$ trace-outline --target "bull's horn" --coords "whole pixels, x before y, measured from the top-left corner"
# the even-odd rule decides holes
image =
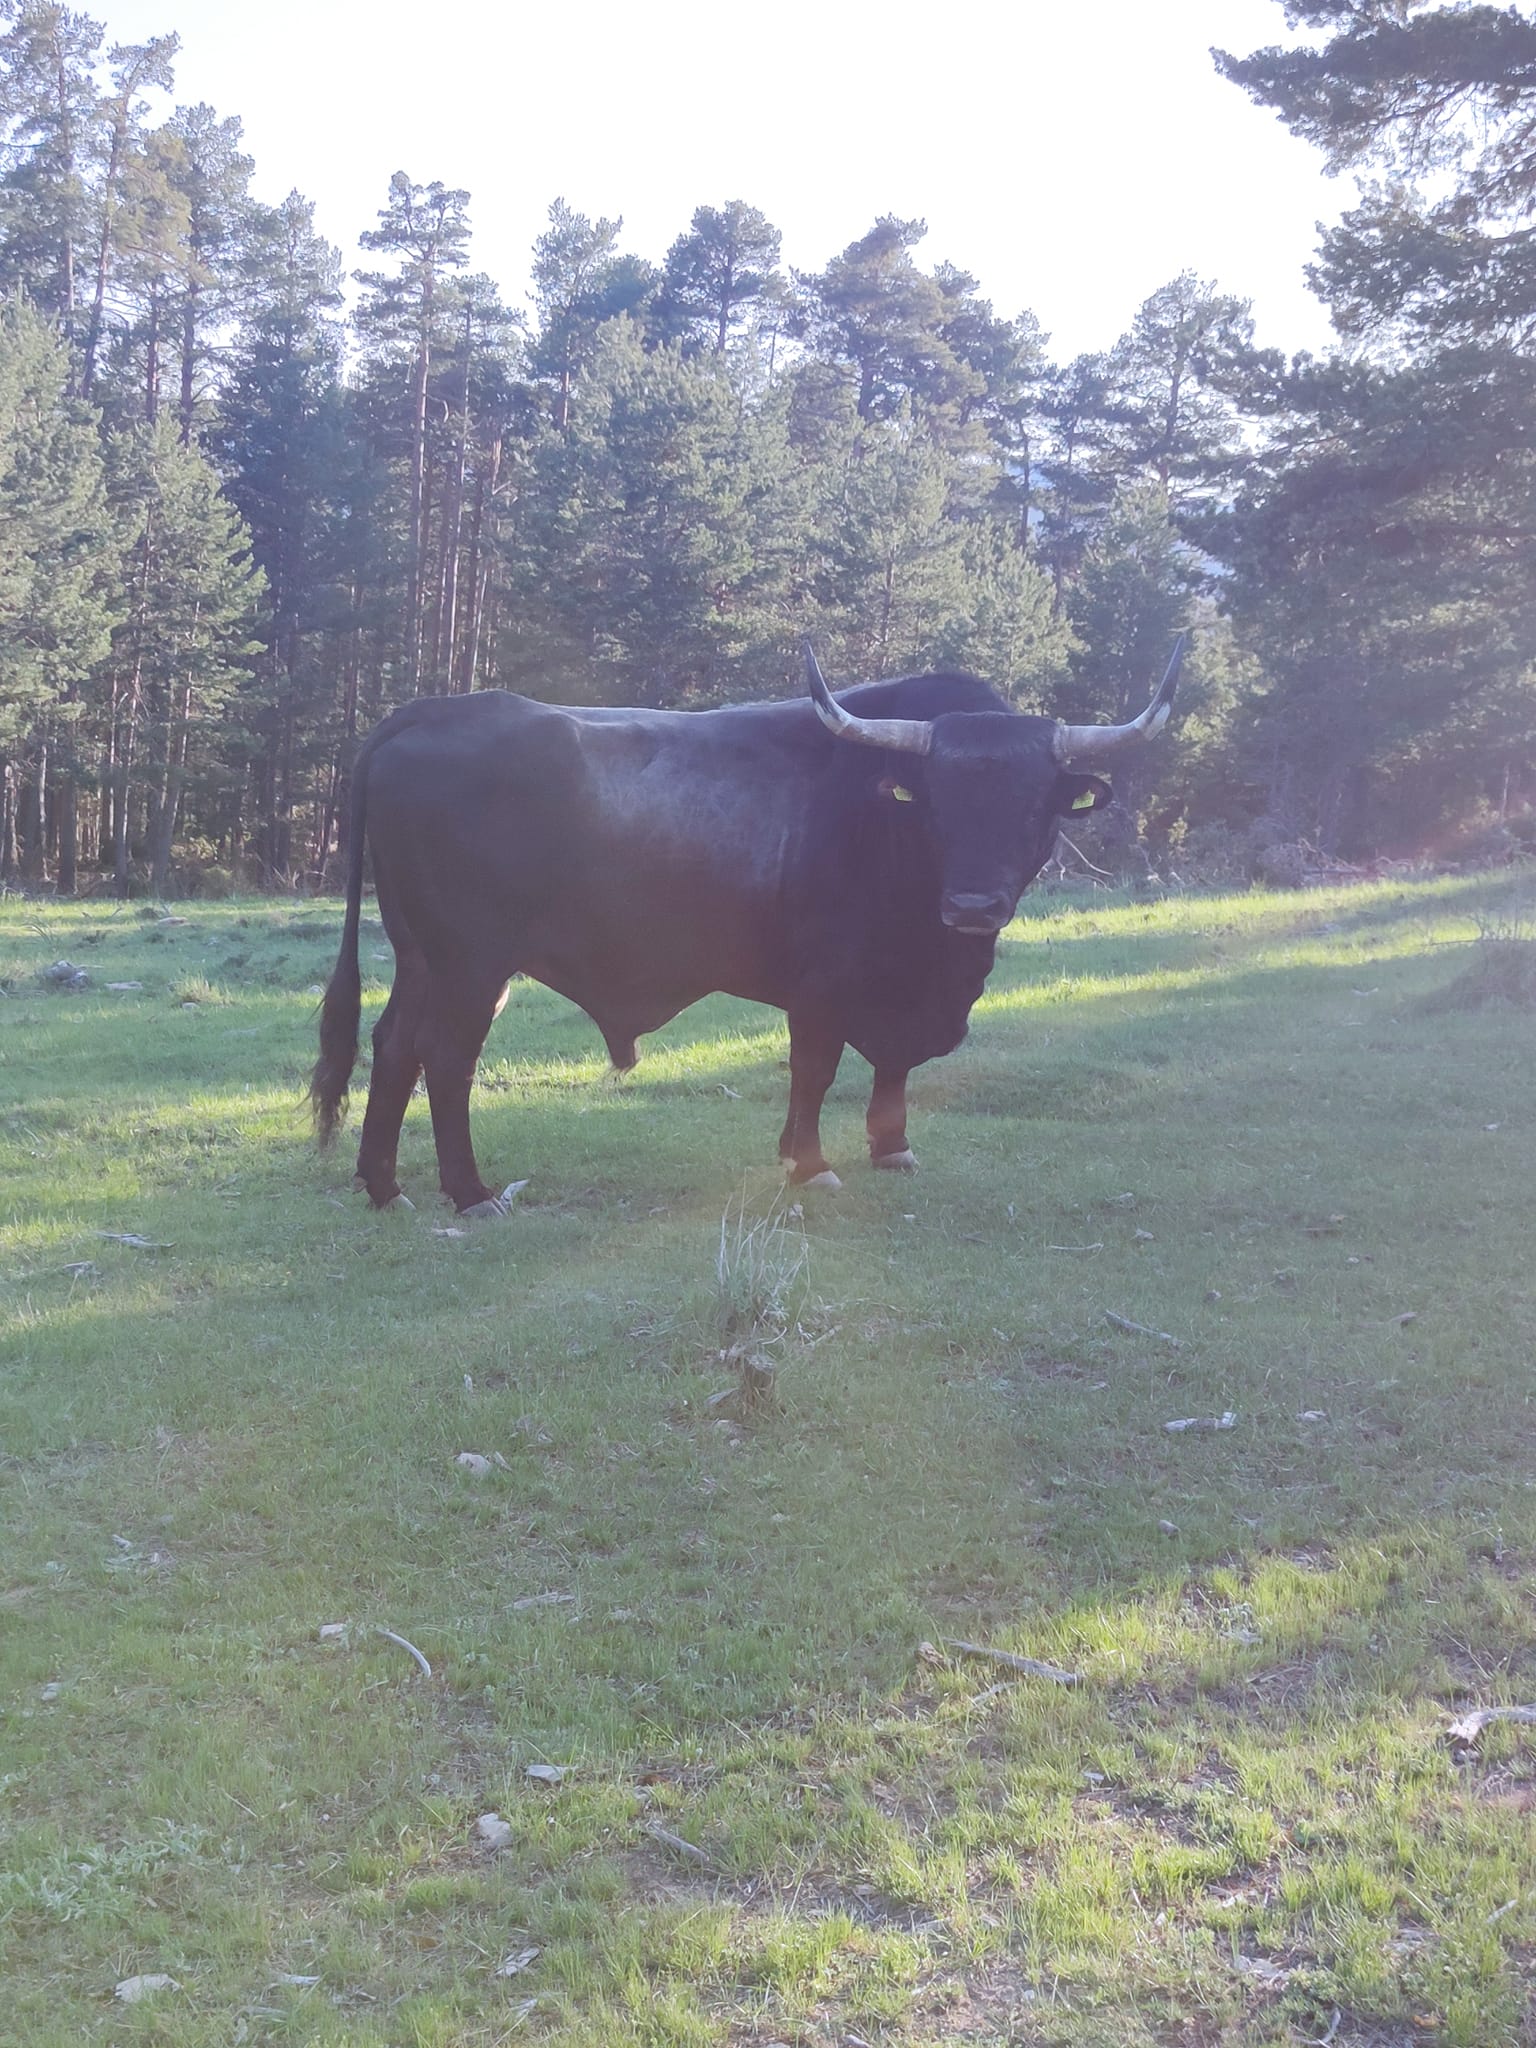
[[[932,744],[932,727],[929,721],[883,718],[861,718],[849,712],[833,698],[823,677],[811,646],[807,641],[804,648],[808,687],[819,716],[830,731],[838,737],[864,745],[923,755],[930,751]]]
[[[1111,725],[1072,725],[1058,722],[1053,740],[1053,754],[1058,763],[1104,760],[1138,738],[1151,736],[1160,731],[1169,717],[1188,636],[1181,633],[1177,638],[1166,673],[1154,697],[1139,717],[1125,724]]]

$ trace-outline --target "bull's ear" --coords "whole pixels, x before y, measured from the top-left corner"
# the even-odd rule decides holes
[[[1057,776],[1056,809],[1063,816],[1086,813],[1103,807],[1113,801],[1113,793],[1109,785],[1099,777],[1085,774],[1062,773]]]

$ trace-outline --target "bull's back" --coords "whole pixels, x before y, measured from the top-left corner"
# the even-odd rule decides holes
[[[781,870],[795,831],[785,807],[795,788],[750,726],[697,714],[583,713],[492,691],[455,699],[424,699],[403,708],[374,735],[368,767],[368,831],[385,923],[403,923],[430,958],[495,960],[495,971],[528,973],[571,996],[596,1015],[619,1008],[643,1031],[714,988],[779,1003]]]

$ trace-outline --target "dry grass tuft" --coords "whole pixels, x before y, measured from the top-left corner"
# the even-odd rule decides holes
[[[1470,964],[1449,984],[1426,999],[1424,1009],[1433,1015],[1458,1010],[1478,1010],[1494,1005],[1536,1010],[1536,919],[1520,911],[1507,919],[1481,921]]]

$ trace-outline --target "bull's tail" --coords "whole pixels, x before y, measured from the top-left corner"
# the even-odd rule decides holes
[[[345,921],[338,959],[321,1004],[319,1038],[320,1052],[311,1074],[309,1099],[321,1148],[331,1144],[345,1116],[350,1080],[357,1059],[361,1006],[361,989],[358,950],[366,836],[366,752],[355,763],[352,791],[349,860]]]

